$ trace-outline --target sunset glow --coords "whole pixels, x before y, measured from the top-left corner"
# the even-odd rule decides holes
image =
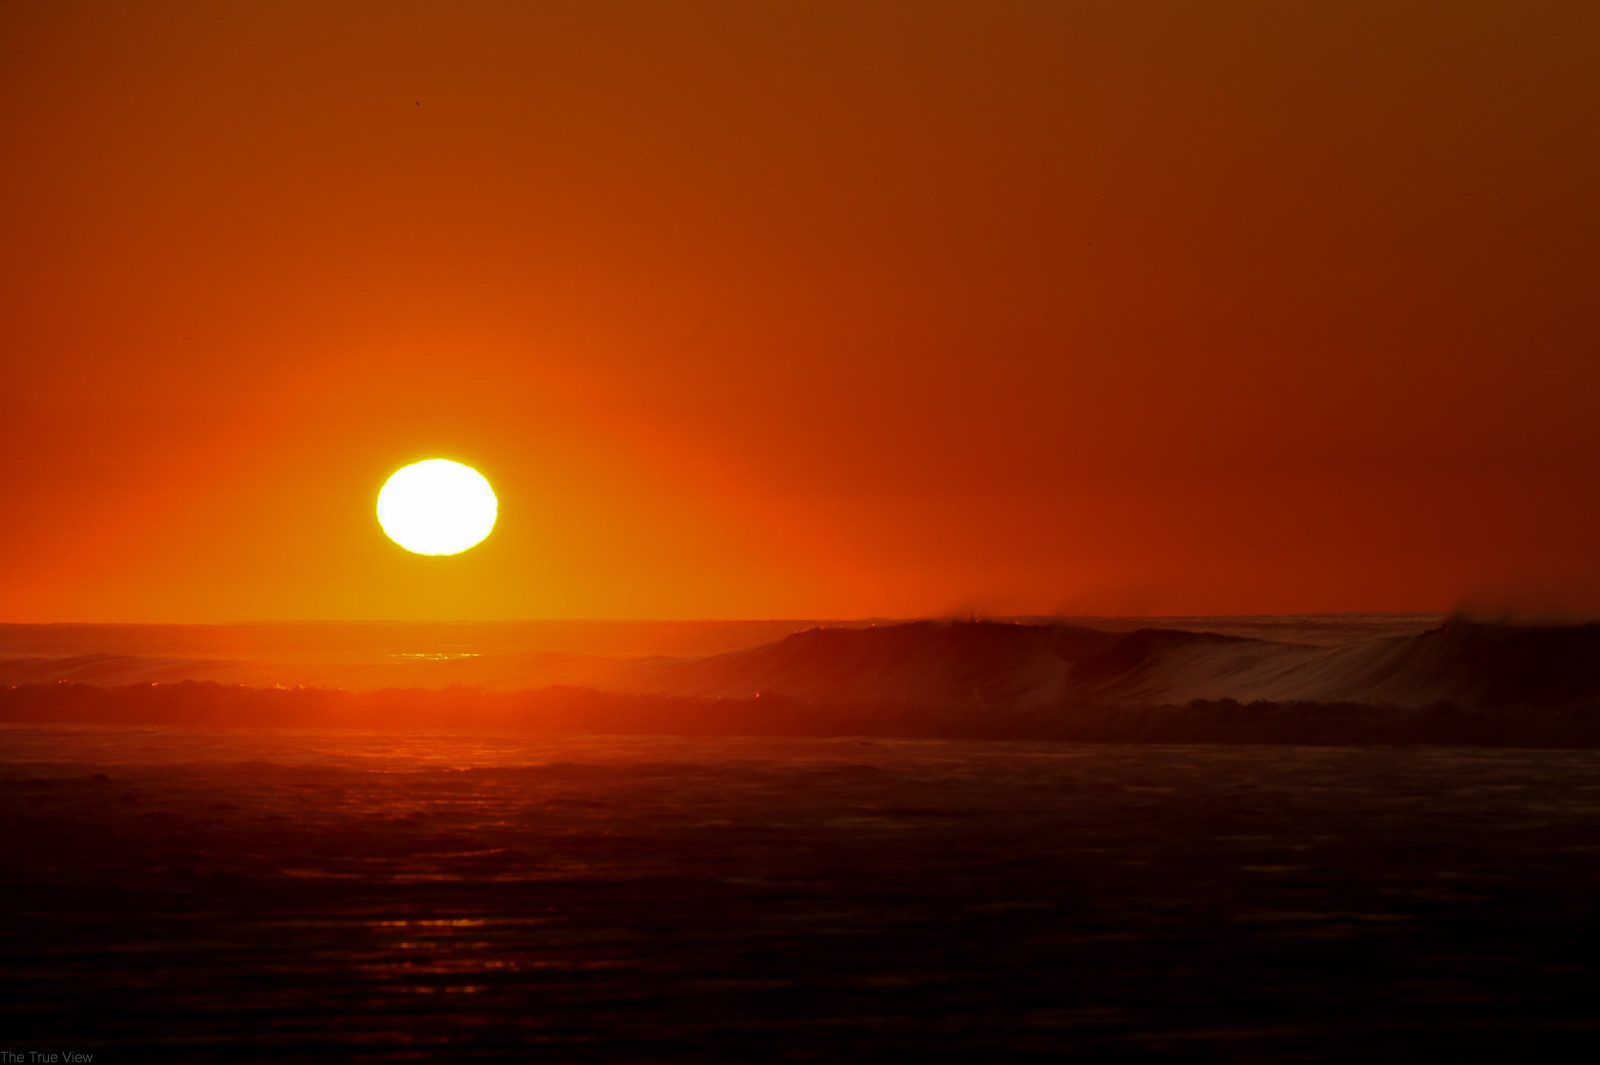
[[[1170,615],[1581,608],[1600,603],[1596,318],[1600,5],[1372,4],[1054,3],[729,3],[217,4],[6,5],[0,16],[8,164],[0,174],[9,219],[0,270],[0,346],[14,403],[0,421],[8,497],[0,557],[0,622],[310,619],[849,618],[966,614]],[[373,545],[373,478],[432,454],[474,460],[537,521],[501,526],[449,571]]]
[[[0,1065],[130,1061],[679,1061],[1110,1060],[1526,1062],[1600,1057],[1594,794],[1600,758],[1600,0],[465,0],[15,0],[0,4],[0,821],[8,829],[0,896]]]

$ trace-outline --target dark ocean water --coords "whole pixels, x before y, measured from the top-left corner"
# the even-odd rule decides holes
[[[1600,1049],[1600,754],[1588,751],[1088,745],[1034,743],[225,731],[17,725],[0,728],[0,795],[6,826],[0,954],[0,1051],[92,1051],[95,1061],[908,1061],[927,1060],[1442,1061],[1579,1060]]]

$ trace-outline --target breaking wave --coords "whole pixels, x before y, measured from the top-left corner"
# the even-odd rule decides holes
[[[1041,707],[1076,703],[1171,704],[1200,700],[1350,702],[1415,707],[1446,701],[1470,706],[1561,705],[1600,698],[1600,624],[1569,626],[1517,626],[1454,619],[1420,634],[1378,639],[1347,646],[1323,647],[1219,634],[1160,629],[1110,633],[1084,627],[973,622],[922,622],[862,629],[813,629],[764,647],[657,667],[654,677],[639,677],[641,688],[681,695],[728,698],[763,691],[811,701],[894,702],[949,706]]]

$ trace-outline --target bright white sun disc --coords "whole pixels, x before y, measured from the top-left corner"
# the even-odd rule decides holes
[[[497,514],[497,499],[487,480],[473,468],[446,459],[432,459],[406,466],[393,474],[384,485],[377,499],[377,517],[386,534],[407,550],[423,555],[449,555],[459,553],[482,541],[493,528]]]

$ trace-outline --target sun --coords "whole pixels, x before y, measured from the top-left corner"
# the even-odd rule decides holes
[[[486,538],[497,521],[498,499],[486,479],[471,467],[446,459],[431,459],[402,467],[387,480],[377,497],[377,519],[388,536],[405,549],[423,555],[453,555],[466,550]]]

